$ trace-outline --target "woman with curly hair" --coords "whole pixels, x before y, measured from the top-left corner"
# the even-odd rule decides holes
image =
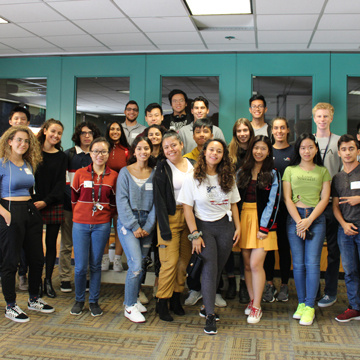
[[[0,247],[3,258],[1,269],[2,290],[6,301],[5,317],[16,322],[27,322],[30,318],[16,305],[15,277],[22,249],[24,249],[29,268],[29,292],[28,309],[45,313],[54,313],[54,308],[45,303],[38,295],[43,266],[42,223],[42,217],[38,210],[31,200],[29,190],[34,184],[34,173],[42,159],[39,143],[29,128],[25,126],[13,126],[2,135],[0,142],[0,156],[1,160],[0,173],[1,192],[0,209]]]
[[[127,140],[120,121],[116,120],[107,125],[105,137],[110,145],[110,150],[107,162],[107,166],[118,173],[122,168],[126,166],[129,155],[129,149],[130,147]],[[124,270],[122,265],[121,256],[123,252],[123,249],[119,240],[117,229],[117,221],[118,217],[117,212],[113,219],[113,223],[115,234],[115,254],[113,268],[114,271],[121,272]],[[109,270],[110,261],[109,254],[109,242],[107,242],[102,260],[102,271],[106,271]]]
[[[182,316],[186,314],[180,303],[180,295],[184,289],[186,277],[186,268],[189,262],[191,255],[191,245],[188,239],[189,230],[184,217],[183,205],[177,199],[185,177],[193,168],[191,161],[182,157],[183,144],[178,134],[174,131],[169,131],[164,134],[162,144],[163,149],[166,159],[158,163],[154,176],[153,183],[154,189],[154,201],[158,224],[157,228],[158,238],[158,246],[161,265],[159,276],[159,281],[158,290],[156,294],[157,300],[156,310],[159,314],[160,319],[166,321],[173,321],[173,317],[169,314],[168,301],[170,298],[170,309],[176,314]]]
[[[238,241],[240,237],[240,224],[237,203],[240,199],[238,190],[235,181],[234,167],[229,157],[226,143],[219,139],[210,139],[204,145],[193,172],[185,178],[177,201],[183,203],[185,217],[190,232],[189,239],[192,243],[192,252],[201,253],[203,258],[202,279],[202,291],[204,307],[200,309],[200,316],[206,317],[206,325],[203,332],[211,335],[217,333],[216,322],[219,318],[214,312],[216,290],[219,283],[222,271],[233,247]]]
[[[242,167],[238,173],[238,177],[237,184],[240,192],[241,200],[238,205],[239,209],[241,223],[244,230],[241,236],[240,242],[245,268],[245,280],[250,298],[250,301],[245,310],[245,314],[248,315],[247,323],[258,323],[262,317],[261,300],[265,282],[264,261],[268,250],[277,250],[276,223],[276,219],[280,201],[281,181],[280,174],[274,168],[273,153],[270,140],[267,136],[261,135],[257,135],[251,142]]]
[[[231,159],[235,165],[235,172],[239,169],[243,163],[246,154],[250,143],[254,137],[254,131],[249,120],[246,118],[239,118],[235,123],[233,127],[233,136],[228,148],[229,148],[229,155]]]
[[[61,143],[61,139],[64,127],[60,120],[48,119],[42,126],[37,136],[42,149],[43,162],[39,166],[35,174],[35,193],[33,196],[34,204],[42,215],[43,221],[46,226],[46,236],[45,240],[46,248],[46,252],[45,259],[46,267],[44,283],[44,291],[47,296],[53,298],[57,296],[53,288],[51,279],[56,259],[57,248],[56,247],[58,234],[61,224],[64,220],[63,206],[65,189],[65,185],[67,162],[67,157],[62,150]]]

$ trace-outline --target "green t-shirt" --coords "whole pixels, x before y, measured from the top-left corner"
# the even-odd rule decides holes
[[[323,182],[331,181],[331,177],[328,170],[325,167],[316,165],[314,169],[310,171],[306,171],[302,169],[298,166],[288,166],[285,170],[282,180],[290,183],[292,191],[292,200],[295,204],[299,201],[310,207],[315,207],[319,203]]]

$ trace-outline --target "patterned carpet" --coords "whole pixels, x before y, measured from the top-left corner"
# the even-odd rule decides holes
[[[215,309],[222,319],[218,324],[218,335],[210,336],[203,333],[204,319],[199,317],[198,313],[201,300],[197,305],[185,308],[187,314],[183,317],[174,316],[174,323],[162,322],[155,313],[155,303],[153,299],[148,305],[147,322],[143,324],[134,324],[123,317],[123,285],[102,284],[100,303],[104,311],[104,316],[93,318],[88,310],[78,317],[68,314],[74,302],[74,292],[66,294],[57,291],[58,297],[47,301],[56,308],[56,313],[48,315],[35,313],[28,311],[32,321],[24,324],[18,324],[0,316],[0,359],[45,360],[49,359],[74,360],[117,359],[135,359],[162,360],[183,359],[284,360],[293,359],[320,360],[348,360],[360,359],[360,330],[359,323],[355,321],[345,324],[336,323],[334,317],[346,309],[347,303],[344,281],[340,281],[338,302],[334,306],[324,309],[316,308],[316,319],[313,326],[300,326],[297,321],[291,318],[297,304],[294,283],[290,281],[290,301],[286,303],[271,303],[263,304],[264,316],[258,325],[248,325],[243,311],[244,307],[235,300],[229,300],[227,308]],[[17,304],[26,311],[26,292],[18,291]],[[58,290],[59,282],[56,270],[53,284]],[[147,287],[143,289],[150,299],[153,288]],[[5,302],[1,298],[0,306],[4,308]],[[187,296],[184,292],[183,299]]]

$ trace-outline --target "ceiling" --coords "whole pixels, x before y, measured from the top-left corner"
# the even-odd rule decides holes
[[[10,24],[0,24],[0,56],[98,54],[185,52],[220,52],[293,51],[359,51],[360,41],[360,1],[348,0],[252,0],[253,15],[191,16],[182,0],[0,0],[0,16],[8,20]],[[232,40],[225,39],[228,36],[234,36]]]

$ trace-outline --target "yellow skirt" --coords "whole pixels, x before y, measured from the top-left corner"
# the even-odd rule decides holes
[[[249,249],[264,248],[265,251],[277,250],[278,248],[276,231],[270,231],[267,236],[264,240],[260,240],[256,237],[259,230],[257,211],[256,203],[246,203],[244,202],[242,207],[241,216],[241,236],[240,240],[239,245],[241,249]]]

